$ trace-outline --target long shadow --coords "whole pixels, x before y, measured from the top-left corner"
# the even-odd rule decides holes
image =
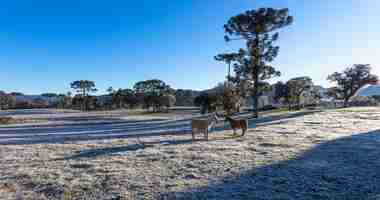
[[[122,146],[118,147],[102,148],[86,150],[81,151],[76,154],[60,159],[56,159],[59,160],[69,160],[86,158],[90,158],[104,155],[108,155],[118,153],[126,153],[131,151],[135,151],[140,149],[144,149],[145,147],[144,145],[140,144],[132,144],[134,145]]]
[[[380,129],[378,130],[359,134],[322,143],[307,151],[295,158],[261,167],[252,166],[249,170],[243,171],[236,175],[230,175],[213,182],[206,186],[177,192],[162,194],[160,198],[165,199],[232,199],[236,200],[243,199],[256,199],[260,200],[279,199],[285,200],[338,199],[350,200],[373,199],[380,199]]]
[[[99,125],[111,125],[115,126],[116,125],[120,125],[120,126],[133,124],[133,125],[141,123],[159,122],[168,121],[164,119],[158,119],[138,120],[123,120],[111,118],[102,118],[92,119],[82,120],[83,121],[101,120],[102,121],[83,123],[85,122],[77,123],[81,121],[81,120],[77,120],[72,118],[68,118],[67,121],[70,121],[63,124],[53,124],[25,125],[10,125],[2,126],[0,127],[0,131],[17,128],[18,129],[23,129],[34,128],[39,127],[40,129],[47,128],[45,129],[51,128],[55,128],[71,126],[76,127],[84,126]],[[52,120],[50,121],[54,121],[56,120]],[[57,120],[60,121],[62,120]]]
[[[248,120],[248,124],[249,128],[255,128],[259,126],[264,126],[278,124],[285,123],[288,121],[298,117],[309,115],[317,113],[322,111],[300,111],[302,112],[287,113],[279,115],[266,116],[254,119],[250,119]],[[230,126],[228,123],[224,123],[224,125],[222,126],[217,126],[214,131],[222,131],[230,128]],[[239,118],[239,116],[236,117]]]
[[[136,137],[145,137],[161,135],[170,135],[187,134],[191,133],[190,122],[191,119],[183,119],[179,120],[159,121],[146,122],[135,124],[131,123],[123,124],[96,124],[80,126],[41,127],[43,128],[36,127],[28,129],[29,128],[14,128],[0,129],[0,145],[18,145],[27,144],[50,143],[63,143],[81,141],[85,141],[105,139],[116,139]],[[316,112],[300,112],[298,113],[293,113],[276,116],[270,116],[249,120],[250,128],[252,128],[269,123],[279,123],[282,121],[298,117],[315,113]],[[217,132],[229,129],[229,125],[226,123],[221,123],[215,127],[214,132]]]
[[[72,160],[77,159],[90,158],[107,155],[107,156],[118,153],[122,153],[124,154],[130,152],[136,151],[142,149],[149,148],[153,148],[154,143],[155,144],[170,145],[174,145],[191,143],[194,142],[190,139],[186,140],[164,140],[157,142],[145,142],[142,144],[134,144],[125,146],[111,147],[103,148],[89,149],[77,152],[76,154],[59,159],[57,160]]]
[[[72,124],[57,125],[59,126],[53,125],[32,126],[25,128],[23,126],[15,127],[4,127],[0,128],[0,139],[2,135],[11,135],[32,134],[37,133],[39,134],[56,132],[57,133],[61,133],[63,134],[67,132],[78,132],[91,130],[92,131],[102,131],[106,130],[111,131],[114,129],[137,130],[148,129],[146,128],[157,127],[174,124],[185,122],[189,122],[188,118],[187,120],[178,120],[172,121],[164,120],[166,121],[160,120],[148,120],[132,121],[128,121],[120,123],[99,123],[83,124],[71,125]]]
[[[45,114],[55,114],[56,112],[46,109],[22,109],[18,110],[3,110],[0,112],[0,116],[15,115],[28,115]]]
[[[148,148],[154,148],[154,145],[159,144],[163,145],[164,146],[169,146],[183,144],[187,144],[197,142],[209,142],[207,141],[202,139],[197,139],[194,141],[191,139],[186,139],[184,140],[164,140],[152,142],[146,142],[133,144],[125,146],[110,147],[102,148],[88,149],[76,152],[76,153],[70,156],[65,156],[67,157],[56,159],[59,160],[70,160],[88,158],[92,158],[100,156],[108,156],[114,154],[121,153],[125,154],[126,153]],[[210,141],[234,139],[235,139],[241,136],[231,136],[229,137],[222,137],[214,138],[208,141]]]

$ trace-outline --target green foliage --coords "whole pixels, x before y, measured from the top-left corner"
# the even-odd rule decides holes
[[[161,80],[156,79],[152,79],[150,80],[143,81],[137,82],[134,86],[134,90],[136,94],[141,94],[139,95],[143,96],[144,106],[146,109],[153,108],[153,112],[157,112],[162,110],[162,106],[163,107],[167,105],[163,105],[163,102],[168,103],[164,101],[170,97],[166,97],[169,95],[173,95],[175,92],[175,90]],[[170,98],[173,99],[171,96]]]
[[[159,96],[172,93],[174,91],[170,88],[171,87],[161,80],[156,79],[152,79],[150,80],[142,81],[138,82],[134,85],[134,89],[136,93],[143,93],[149,95]]]
[[[75,90],[79,94],[81,98],[76,98],[79,99],[82,101],[81,104],[81,110],[87,110],[87,105],[90,103],[86,101],[89,101],[88,95],[92,92],[94,92],[98,90],[95,88],[95,84],[93,81],[85,80],[77,80],[79,81],[75,81],[70,84],[71,88]]]
[[[233,86],[226,83],[222,84],[220,84],[212,89],[204,92],[195,98],[194,103],[197,106],[201,107],[201,112],[202,114],[214,112],[222,109],[225,110],[228,114],[232,114],[239,111],[242,104],[242,99],[240,95],[238,94],[238,90]]]
[[[296,109],[300,109],[300,103],[301,95],[303,95],[305,91],[311,89],[313,85],[312,79],[310,77],[304,76],[302,77],[298,77],[290,79],[286,84],[288,89],[287,90],[287,95],[285,96],[286,100],[286,101],[289,105],[289,108],[291,108],[291,105],[295,105],[296,107]]]
[[[93,81],[85,80],[77,80],[79,81],[75,81],[70,84],[71,88],[73,89],[83,97],[89,94],[89,93],[97,91],[97,89],[95,87],[95,83]]]
[[[20,92],[11,92],[10,95],[15,96],[23,96],[24,94]]]
[[[237,88],[226,84],[224,87],[223,92],[223,108],[226,112],[227,115],[230,116],[235,113],[240,111],[240,110],[242,103],[242,99]]]
[[[287,84],[284,83],[280,81],[281,82],[278,82],[271,87],[273,87],[275,92],[274,95],[274,99],[277,103],[284,102],[287,100],[287,97],[289,93],[289,89],[287,85]]]
[[[13,96],[0,91],[0,110],[9,109],[14,108],[16,104],[16,98]]]
[[[194,99],[194,104],[197,106],[201,107],[201,114],[209,113],[217,111],[219,108],[223,107],[223,103],[222,94],[215,91],[209,91],[201,94]]]
[[[380,95],[375,95],[371,97],[376,100],[379,104],[380,102]]]
[[[44,93],[40,95],[44,97],[50,97],[48,98],[54,97],[58,97],[58,95],[54,93]]]
[[[120,89],[116,91],[115,91],[111,94],[112,96],[112,106],[118,108],[130,108],[135,107],[138,103],[138,101],[134,91],[131,89]]]
[[[173,106],[174,106],[176,101],[176,97],[174,95],[170,94],[167,94],[162,96],[161,95],[158,99],[159,103],[159,105],[167,108],[168,109]]]
[[[234,53],[226,53],[222,54],[219,54],[213,58],[215,59],[215,60],[227,63],[228,67],[227,82],[231,81],[232,77],[231,76],[231,66],[232,62],[236,61],[236,60],[239,55],[240,54]]]
[[[241,89],[247,88],[251,88],[250,92],[249,92],[253,99],[253,105],[254,115],[258,116],[258,98],[260,94],[260,89],[264,81],[273,77],[280,75],[280,72],[276,70],[273,66],[269,65],[277,55],[280,47],[274,45],[274,42],[278,40],[279,34],[275,31],[289,25],[293,22],[293,17],[288,15],[288,9],[261,8],[257,10],[250,10],[231,18],[224,27],[226,33],[225,37],[226,41],[237,40],[246,40],[246,49],[240,49],[238,53],[234,54],[224,55],[218,56],[218,60],[228,61],[229,62],[233,61],[234,69],[236,76],[236,80],[239,84]]]
[[[200,107],[201,109],[201,114],[209,113],[214,112],[218,110],[223,108],[223,91],[224,89],[222,84],[219,84],[219,85],[209,90],[203,92],[194,99],[194,105]]]
[[[256,39],[257,35],[268,34],[266,35],[270,36],[269,34],[283,27],[290,25],[293,21],[293,17],[288,15],[288,9],[261,8],[257,10],[250,10],[236,16],[232,17],[224,27],[227,34],[225,38],[227,41],[231,40],[230,36],[234,36],[241,37],[248,41]],[[277,37],[278,37],[277,32],[271,36]]]
[[[179,89],[175,91],[175,95],[176,101],[175,105],[178,106],[193,106],[194,99],[198,96],[200,92],[192,90],[187,90]]]
[[[71,107],[72,105],[72,101],[71,94],[66,94],[68,95],[62,94],[58,95],[58,97],[57,108],[62,109],[72,108]]]
[[[71,103],[72,108],[77,109],[86,110],[84,111],[91,110],[95,110],[99,108],[100,107],[98,99],[96,96],[86,95],[88,96],[86,96],[77,95],[73,97]]]
[[[371,74],[371,66],[368,64],[356,64],[351,67],[345,69],[342,73],[336,72],[328,76],[328,80],[336,84],[336,87],[332,88],[329,93],[338,99],[344,100],[344,107],[347,107],[349,99],[354,96],[359,89],[367,84],[371,84],[379,82],[378,76]]]
[[[106,90],[111,96],[115,91],[112,86],[110,87]]]

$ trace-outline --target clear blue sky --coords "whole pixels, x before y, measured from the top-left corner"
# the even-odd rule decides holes
[[[302,0],[199,0],[177,1],[141,0],[137,1],[115,0],[67,0],[63,1],[41,0],[15,0],[2,2],[0,9],[0,90],[23,92],[29,94],[37,94],[43,92],[70,92],[69,82],[80,79],[94,80],[101,93],[108,87],[121,88],[132,87],[136,81],[153,78],[162,79],[175,88],[207,89],[224,80],[226,73],[226,66],[213,60],[213,56],[223,52],[232,51],[238,47],[238,43],[224,43],[223,24],[232,16],[247,10],[265,6],[280,8],[287,7],[295,18],[295,24],[281,31],[279,44],[282,49],[274,64],[283,74],[280,80],[286,80],[292,77],[306,75],[312,77],[315,83],[327,86],[326,75],[356,63],[371,63],[375,73],[380,74],[380,11],[380,1],[372,0],[322,0],[316,1]]]

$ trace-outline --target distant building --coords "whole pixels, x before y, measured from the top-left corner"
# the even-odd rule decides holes
[[[362,96],[367,97],[376,96],[380,96],[380,84],[372,85],[369,84],[365,86],[358,90],[358,91],[355,96]]]

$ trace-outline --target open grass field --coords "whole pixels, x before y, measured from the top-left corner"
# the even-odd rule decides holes
[[[205,199],[380,199],[380,108],[352,108],[343,110],[311,111],[288,113],[283,112],[265,115],[259,119],[249,121],[250,128],[245,138],[233,136],[227,124],[220,122],[210,136],[210,141],[191,141],[190,126],[190,118],[196,113],[188,112],[178,112],[160,115],[113,113],[63,113],[59,112],[47,113],[32,113],[32,117],[49,119],[47,121],[29,124],[0,126],[0,199]]]

